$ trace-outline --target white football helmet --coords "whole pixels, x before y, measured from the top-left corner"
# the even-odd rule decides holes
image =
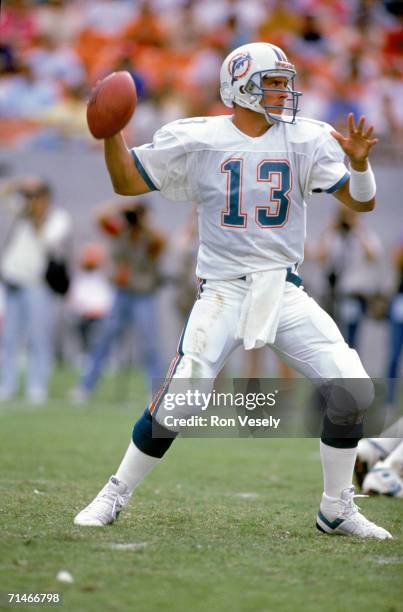
[[[258,42],[244,45],[231,52],[223,62],[220,73],[220,92],[223,103],[228,107],[232,107],[236,104],[256,112],[264,114],[269,124],[279,121],[294,124],[296,115],[299,111],[298,104],[299,98],[302,94],[294,90],[294,78],[296,74],[294,65],[289,62],[284,52],[277,46],[267,43]],[[287,90],[289,94],[283,106],[269,106],[264,104],[264,93],[282,91],[274,88],[266,88],[262,86],[262,76],[285,76],[288,80]]]

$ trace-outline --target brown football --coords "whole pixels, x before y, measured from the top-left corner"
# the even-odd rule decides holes
[[[132,116],[136,106],[137,100],[137,94],[135,84],[132,77],[128,71],[118,71],[109,75],[101,81],[97,83],[93,89],[87,105],[87,122],[91,133],[95,138],[100,139],[108,138],[116,134],[126,126]]]

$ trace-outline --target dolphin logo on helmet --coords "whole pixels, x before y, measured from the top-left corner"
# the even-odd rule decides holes
[[[249,53],[241,53],[232,57],[228,64],[228,71],[232,78],[232,84],[239,79],[245,76],[249,70],[251,64],[252,58]]]

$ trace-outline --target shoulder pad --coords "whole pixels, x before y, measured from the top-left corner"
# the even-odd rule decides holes
[[[212,117],[197,117],[180,119],[165,125],[160,129],[170,133],[176,137],[184,145],[191,149],[201,146],[210,146],[214,139],[212,137],[217,131],[222,122],[222,116],[214,116]]]
[[[303,117],[298,117],[294,125],[290,125],[288,131],[290,140],[293,142],[298,143],[317,141],[327,137],[332,129],[333,129],[331,125],[325,122]]]

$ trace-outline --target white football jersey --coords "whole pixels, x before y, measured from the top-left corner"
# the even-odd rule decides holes
[[[199,278],[221,280],[238,278],[253,272],[283,268],[296,268],[303,260],[306,219],[306,199],[311,192],[323,191],[334,192],[349,178],[342,149],[330,133],[331,126],[326,123],[304,118],[297,119],[296,124],[276,123],[264,135],[254,138],[243,133],[234,125],[230,116],[220,116],[179,120],[165,126],[156,132],[152,143],[133,148],[131,152],[136,166],[150,188],[159,190],[164,196],[175,201],[197,203],[200,243],[196,272]]]

